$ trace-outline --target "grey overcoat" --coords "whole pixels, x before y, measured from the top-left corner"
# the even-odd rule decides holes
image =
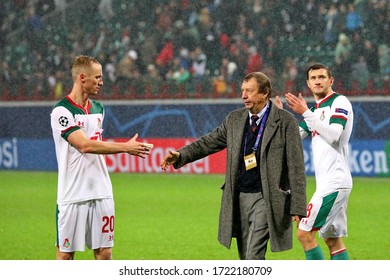
[[[292,215],[306,216],[306,182],[302,143],[299,132],[298,123],[294,116],[289,112],[278,108],[271,102],[271,109],[263,135],[260,153],[260,161],[258,165],[260,169],[262,187],[267,209],[267,217],[270,233],[270,245],[271,251],[275,252],[292,249],[293,231]],[[226,170],[225,181],[222,187],[222,197],[220,213],[218,239],[221,244],[230,249],[232,237],[237,237],[236,233],[240,223],[234,222],[238,213],[234,197],[238,174],[240,151],[245,125],[248,120],[248,112],[246,108],[241,108],[229,113],[220,126],[188,145],[178,150],[180,156],[174,167],[179,168],[186,164],[197,160],[227,148]]]

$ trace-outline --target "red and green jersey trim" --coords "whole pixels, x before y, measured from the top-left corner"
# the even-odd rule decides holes
[[[92,100],[89,99],[87,109],[85,109],[72,101],[67,95],[66,97],[61,100],[55,104],[54,108],[59,107],[63,107],[67,109],[72,115],[74,118],[76,114],[77,115],[98,114],[100,114],[99,113],[103,115],[104,111],[104,107],[103,106],[100,102]],[[69,135],[80,128],[79,126],[74,126],[62,131],[61,136],[66,140],[67,140]]]
[[[336,93],[334,93],[324,99],[320,102],[316,104],[317,105],[312,107],[309,109],[313,112],[317,109],[328,107],[332,108],[333,103],[336,99],[337,98],[343,95]],[[334,114],[330,117],[329,122],[329,124],[339,124],[343,126],[344,129],[347,122],[347,117],[342,116],[344,115],[338,115]],[[310,135],[311,133],[307,126],[306,122],[305,121],[301,121],[299,125],[303,129]]]
[[[72,101],[68,96],[67,96],[55,104],[54,108],[60,106],[64,107],[74,116],[77,114],[83,115],[88,114],[97,114],[99,113],[103,115],[104,111],[104,107],[103,106],[100,102],[93,100],[88,99],[88,104],[87,109],[85,109]]]

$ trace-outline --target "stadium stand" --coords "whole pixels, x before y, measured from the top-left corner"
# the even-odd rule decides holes
[[[74,55],[83,54],[95,56],[102,62],[104,69],[104,91],[99,98],[106,99],[199,98],[236,98],[240,96],[239,82],[243,75],[255,67],[269,75],[275,86],[276,94],[288,91],[308,93],[305,84],[305,70],[310,63],[321,62],[330,66],[334,71],[337,90],[348,95],[388,95],[390,71],[390,0],[340,0],[336,1],[262,0],[202,0],[198,1],[182,0],[85,0],[81,1],[65,0],[1,1],[0,8],[0,100],[50,100],[62,98],[70,89],[69,63]]]

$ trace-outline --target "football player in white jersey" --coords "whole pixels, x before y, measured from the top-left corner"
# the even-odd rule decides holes
[[[324,255],[316,239],[316,231],[323,238],[329,249],[331,260],[348,260],[349,258],[343,239],[347,234],[347,208],[349,196],[352,189],[352,178],[349,165],[348,145],[353,126],[353,112],[351,103],[346,97],[333,91],[332,87],[334,80],[331,71],[327,66],[320,64],[314,64],[307,71],[307,85],[313,94],[316,102],[315,107],[309,109],[306,102],[300,93],[298,97],[288,92],[285,96],[288,106],[295,112],[303,116],[303,120],[300,124],[300,131],[302,140],[308,136],[312,136],[312,150],[316,181],[316,190],[307,207],[307,217],[300,219],[297,236],[303,247],[307,260],[324,259]],[[279,107],[283,106],[277,96],[276,101]]]
[[[105,160],[104,154],[126,153],[143,158],[150,154],[151,144],[138,142],[136,135],[128,141],[123,143],[102,141],[104,108],[102,104],[89,98],[97,95],[99,90],[103,85],[102,65],[93,57],[85,56],[79,56],[74,59],[71,68],[73,87],[69,95],[58,102],[54,107],[51,114],[51,124],[58,166],[57,217],[57,238],[56,243],[57,249],[56,258],[60,260],[73,260],[76,251],[84,251],[86,246],[94,251],[94,259],[103,260],[112,259],[112,248],[114,244],[114,224],[115,216],[113,195],[111,182]]]

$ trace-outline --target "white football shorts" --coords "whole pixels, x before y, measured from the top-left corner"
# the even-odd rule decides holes
[[[333,238],[346,236],[348,235],[347,228],[347,209],[348,201],[351,189],[341,189],[326,195],[325,196],[314,194],[307,207],[307,216],[300,220],[299,229],[306,231],[318,231],[321,238]]]
[[[85,251],[85,245],[90,249],[113,247],[114,243],[114,221],[115,217],[114,202],[112,198],[108,199],[100,199],[71,204],[57,205],[57,240],[56,245],[61,252],[66,252]]]

